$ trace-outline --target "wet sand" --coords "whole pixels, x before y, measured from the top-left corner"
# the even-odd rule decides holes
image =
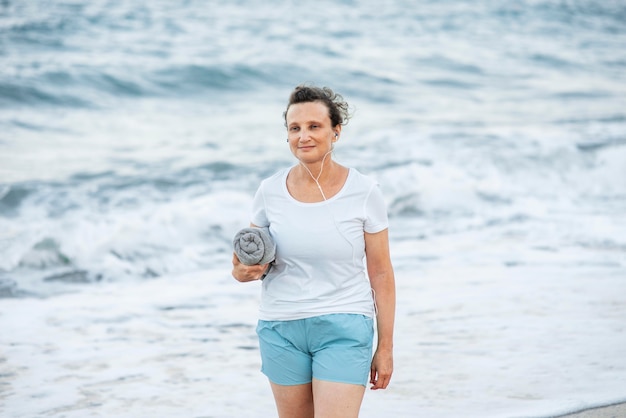
[[[621,418],[626,417],[626,403],[619,404],[603,407],[589,409],[581,412],[565,415],[558,418]]]
[[[227,268],[133,282],[108,282],[49,298],[3,299],[0,305],[0,417],[62,417],[109,416],[120,418],[151,416],[184,417],[268,417],[276,412],[268,381],[262,374],[255,331],[259,294],[256,284],[241,285],[233,280]],[[624,307],[619,298],[623,293],[621,276],[603,276],[591,270],[565,276],[560,268],[521,266],[515,268],[459,265],[419,270],[419,281],[407,267],[397,269],[398,306],[394,380],[388,391],[366,391],[361,417],[423,417],[454,418],[551,417],[589,405],[624,399],[625,376],[623,323]],[[611,408],[590,410],[572,417],[626,417],[623,405]],[[411,242],[406,248],[407,259],[416,253]]]

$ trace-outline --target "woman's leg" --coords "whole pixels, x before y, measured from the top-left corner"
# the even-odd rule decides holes
[[[313,394],[315,418],[358,418],[360,408],[364,394],[365,387],[361,385],[341,383],[320,380],[313,378]]]
[[[312,383],[297,385],[280,385],[270,382],[278,412],[280,418],[314,418],[314,409],[312,387]]]

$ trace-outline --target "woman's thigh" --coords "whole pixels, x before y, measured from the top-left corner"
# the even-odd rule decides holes
[[[277,408],[278,412],[280,418],[289,418],[293,417],[314,418],[314,409],[312,387],[312,383],[297,385],[280,385],[270,381],[272,390]]]

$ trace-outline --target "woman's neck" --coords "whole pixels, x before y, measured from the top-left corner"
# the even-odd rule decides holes
[[[330,152],[325,154],[325,155],[320,164],[314,164],[318,167],[312,167],[314,168],[318,168],[317,174],[313,174],[314,172],[304,162],[300,161],[300,165],[309,175],[317,187],[324,200],[328,200],[326,194],[321,183],[330,184],[330,181],[326,183],[325,179],[331,179],[332,177],[331,169],[333,166],[331,158],[328,158],[328,163],[326,158],[330,156]],[[306,178],[306,174],[304,177]],[[310,183],[310,179],[308,182]]]
[[[307,165],[301,163],[293,167],[287,179],[287,187],[291,195],[298,200],[304,202],[318,202],[320,197],[324,200],[328,200],[339,192],[346,180],[349,170],[336,162],[326,160],[323,165],[319,162]]]
[[[300,169],[300,174],[301,180],[308,181],[315,183],[324,183],[331,178],[336,165],[337,165],[332,159],[328,153],[322,161],[310,164],[307,164],[301,161],[299,165]]]

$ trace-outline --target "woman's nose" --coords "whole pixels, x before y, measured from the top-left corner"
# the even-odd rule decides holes
[[[300,142],[304,142],[308,140],[309,138],[309,133],[307,129],[301,129],[299,133],[299,140]]]

